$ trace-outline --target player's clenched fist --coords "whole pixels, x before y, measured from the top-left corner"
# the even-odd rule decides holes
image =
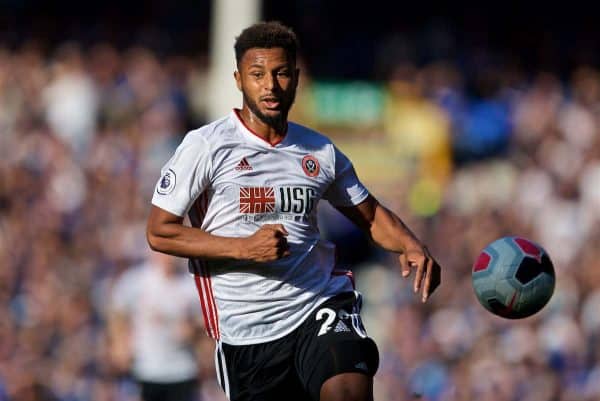
[[[244,259],[252,260],[258,262],[267,262],[276,260],[290,255],[289,246],[286,238],[288,233],[284,226],[280,224],[265,224],[258,229],[254,234],[246,238],[244,254]]]

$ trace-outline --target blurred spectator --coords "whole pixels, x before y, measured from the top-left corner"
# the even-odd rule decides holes
[[[454,157],[461,163],[504,154],[508,149],[510,136],[512,131],[509,105],[504,92],[507,88],[502,87],[502,74],[497,68],[483,67],[471,80],[473,84],[473,96],[467,104],[466,111],[455,133],[454,142]]]
[[[199,324],[198,303],[198,296],[191,279],[187,276],[176,258],[168,255],[152,252],[145,263],[126,272],[117,280],[114,286],[108,324],[111,359],[119,371],[126,372],[130,370],[141,387],[141,396],[144,401],[192,401],[196,399],[198,370],[194,345],[197,337]]]
[[[448,116],[435,104],[424,96],[424,74],[412,65],[399,65],[393,72],[389,82],[389,93],[385,112],[383,128],[394,150],[397,154],[398,160],[415,164],[403,168],[407,168],[409,175],[413,171],[417,176],[431,178],[437,181],[444,182],[451,173],[450,134],[450,128]]]
[[[396,169],[401,169],[406,176],[411,178],[414,184],[409,190],[408,202],[413,213],[417,215],[431,216],[439,211],[442,189],[450,175],[452,166],[450,149],[451,141],[450,121],[446,114],[433,102],[424,96],[424,76],[414,65],[398,65],[393,71],[388,85],[389,89],[383,122],[383,128],[386,135]]]
[[[81,52],[78,45],[74,43],[63,44],[58,50],[52,68],[50,81],[44,91],[43,96],[46,112],[46,118],[49,125],[59,137],[63,139],[65,143],[72,147],[77,158],[82,160],[95,132],[98,106],[98,94],[93,82],[84,66]]]

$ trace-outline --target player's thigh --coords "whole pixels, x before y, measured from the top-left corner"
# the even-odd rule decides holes
[[[360,318],[360,301],[357,293],[346,293],[335,297],[317,308],[302,325],[295,362],[302,383],[308,390],[312,399],[318,400],[324,383],[338,375],[353,373],[354,375],[343,376],[345,380],[332,380],[334,384],[353,387],[346,390],[351,391],[358,391],[366,385],[371,393],[370,384],[379,364],[379,356],[377,347],[372,339],[367,336]]]
[[[320,401],[373,401],[373,377],[358,373],[341,373],[326,380],[321,387],[320,394]]]
[[[308,395],[303,388],[295,368],[293,356],[295,345],[294,336],[287,336],[282,339],[266,343],[240,346],[233,346],[225,344],[218,345],[217,356],[217,372],[221,386],[231,401],[304,401],[308,399]]]

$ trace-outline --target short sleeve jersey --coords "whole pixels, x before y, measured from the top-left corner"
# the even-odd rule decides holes
[[[351,206],[359,204],[367,198],[368,192],[358,179],[350,160],[324,136],[305,127],[290,122],[282,142],[272,145],[248,129],[234,109],[230,115],[189,133],[163,168],[152,201],[155,206],[182,217],[187,213],[192,225],[214,235],[226,237],[248,237],[265,224],[283,224],[287,231],[291,255],[270,263],[258,263],[250,261],[189,259],[190,271],[194,274],[205,322],[209,335],[226,343],[236,345],[262,343],[283,337],[301,324],[304,318],[320,304],[332,296],[353,289],[351,279],[336,269],[334,245],[320,238],[316,216],[316,206],[319,200],[325,199],[335,206]]]
[[[131,341],[133,356],[132,371],[136,377],[144,381],[177,382],[196,378],[198,371],[196,356],[189,342],[180,335],[181,324],[189,318],[197,309],[197,300],[194,287],[186,275],[166,276],[150,261],[130,269],[120,276],[113,287],[111,307],[114,311],[125,314],[132,323]]]

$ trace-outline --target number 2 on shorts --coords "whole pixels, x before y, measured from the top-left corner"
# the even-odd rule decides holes
[[[324,322],[321,326],[317,336],[325,335],[331,328],[331,326],[334,321],[336,317],[336,312],[329,308],[323,308],[318,310],[316,314],[316,320],[319,321],[323,319],[323,315],[328,315],[327,316]]]

